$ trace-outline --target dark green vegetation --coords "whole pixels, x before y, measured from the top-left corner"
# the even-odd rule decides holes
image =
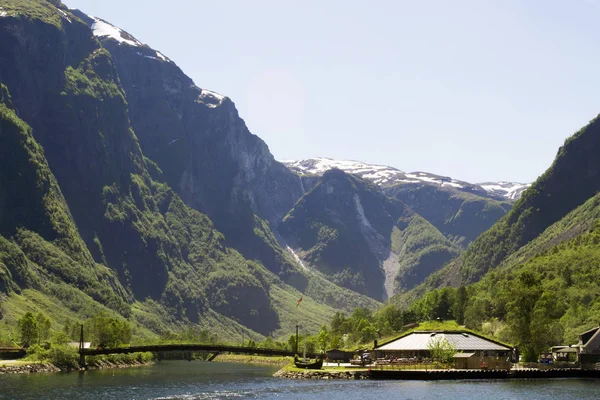
[[[395,280],[395,293],[403,293],[421,283],[428,277],[460,254],[460,249],[446,238],[442,233],[420,215],[413,213],[407,213],[399,218],[396,224],[398,230],[394,230],[392,237],[392,250],[398,255],[399,267]]]
[[[30,312],[26,312],[18,322],[20,340],[19,344],[27,348],[27,354],[26,361],[49,362],[63,370],[79,369],[79,356],[77,347],[71,344],[79,342],[80,326],[68,320],[62,328],[50,335],[51,320],[40,312],[36,317]],[[117,347],[129,344],[132,337],[131,326],[122,319],[109,317],[102,313],[84,322],[84,329],[88,336],[84,338],[95,347]],[[138,353],[127,355],[116,355],[89,357],[87,361],[89,366],[105,362],[124,364],[141,363],[152,361],[153,356],[149,353]]]
[[[585,202],[597,193],[600,188],[600,159],[596,156],[600,146],[600,120],[596,118],[568,139],[560,149],[551,167],[524,193],[507,215],[475,241],[465,253],[459,265],[461,278],[467,282],[477,280],[488,270],[501,264],[506,257],[534,239],[551,225],[564,217],[571,211]]]
[[[336,169],[326,172],[311,190],[304,195],[284,218],[278,229],[292,246],[299,249],[302,257],[337,283],[344,286],[378,299],[385,298],[384,283],[389,295],[396,290],[404,291],[411,288],[457,255],[460,251],[428,222],[416,214],[401,202],[387,197],[374,184]]]
[[[466,247],[482,233],[488,229],[499,219],[506,214],[511,207],[509,202],[496,200],[452,188],[429,185],[418,185],[402,184],[384,188],[386,195],[398,199],[410,207],[434,226],[450,240],[458,244],[462,247]]]
[[[174,100],[167,94],[156,104],[138,104],[156,87],[149,83],[146,92],[125,91],[121,81],[130,83],[131,76],[154,77],[161,86],[165,79],[188,90],[190,81],[173,63],[137,56],[136,51],[152,52],[148,47],[135,48],[109,40],[99,43],[86,23],[57,2],[0,0],[0,5],[9,15],[0,19],[0,251],[0,338],[16,337],[19,319],[28,312],[52,315],[51,332],[57,332],[66,321],[82,322],[101,314],[130,324],[132,337],[139,341],[171,336],[190,327],[207,328],[222,340],[287,336],[298,322],[316,330],[340,308],[376,307],[378,303],[328,282],[321,274],[305,272],[278,243],[268,223],[277,217],[264,211],[293,205],[293,186],[299,179],[273,160],[264,143],[248,132],[230,100],[219,102],[199,96],[201,90],[193,86],[173,112],[186,114],[186,122],[176,125],[165,110],[161,114],[156,107],[168,107]],[[162,125],[143,124],[146,112],[165,121]],[[159,147],[162,142],[170,143],[176,137],[183,146]],[[149,63],[127,63],[127,55]],[[296,300],[303,296],[302,307],[296,308]],[[273,187],[272,181],[291,188]],[[285,195],[278,201],[275,192]]]

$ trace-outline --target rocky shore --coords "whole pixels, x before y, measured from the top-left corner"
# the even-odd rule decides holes
[[[340,380],[349,380],[368,379],[368,371],[336,371],[314,370],[291,371],[284,368],[275,373],[273,376],[278,377],[292,379],[310,379],[333,380],[335,379]]]
[[[25,374],[29,373],[50,372],[60,372],[61,370],[57,367],[52,364],[48,363],[41,363],[39,364],[11,365],[5,366],[0,366],[0,374]]]
[[[116,369],[139,367],[153,365],[154,361],[148,362],[141,362],[137,361],[131,362],[112,362],[100,360],[96,360],[87,364],[85,368],[66,369],[62,369],[50,363],[38,363],[14,365],[4,365],[0,366],[0,375],[5,374],[17,374],[40,373],[69,372],[102,369],[109,369],[118,368]]]
[[[90,362],[86,365],[85,369],[111,369],[118,368],[116,369],[127,368],[140,367],[153,365],[155,361],[145,362],[134,361],[132,362],[112,362],[100,360]]]

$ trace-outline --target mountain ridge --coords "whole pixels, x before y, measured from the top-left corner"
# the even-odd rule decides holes
[[[506,200],[513,201],[518,199],[524,190],[532,184],[503,181],[494,182],[472,183],[426,172],[418,171],[408,173],[391,166],[365,163],[357,160],[339,160],[323,157],[317,157],[299,160],[279,160],[287,167],[299,175],[305,175],[312,174],[321,176],[327,170],[337,168],[372,181],[379,186],[386,187],[396,185],[417,184],[422,185],[427,184],[453,188],[470,193],[499,200]]]

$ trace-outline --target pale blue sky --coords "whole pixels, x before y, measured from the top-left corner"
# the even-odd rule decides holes
[[[492,180],[532,181],[550,165],[561,143],[600,112],[600,3],[593,0],[431,0],[427,1],[271,0],[208,1],[180,0],[63,0],[69,6],[112,22],[175,61],[199,86],[225,94],[232,99],[252,132],[264,139],[277,159],[297,159],[319,156],[390,165],[405,171],[426,171],[472,182]]]

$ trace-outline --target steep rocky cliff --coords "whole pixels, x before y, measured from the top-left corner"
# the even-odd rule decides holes
[[[291,282],[299,279],[297,268],[286,257],[281,247],[264,239],[270,229],[262,220],[274,227],[302,194],[300,179],[274,159],[265,143],[249,131],[229,98],[209,90],[200,88],[171,61],[160,53],[144,45],[125,32],[122,37],[113,33],[119,29],[102,20],[73,11],[85,21],[112,56],[127,99],[130,119],[145,155],[157,163],[166,181],[188,205],[208,215],[218,229],[224,233],[227,244],[239,250],[247,257],[260,260],[271,270]]]

